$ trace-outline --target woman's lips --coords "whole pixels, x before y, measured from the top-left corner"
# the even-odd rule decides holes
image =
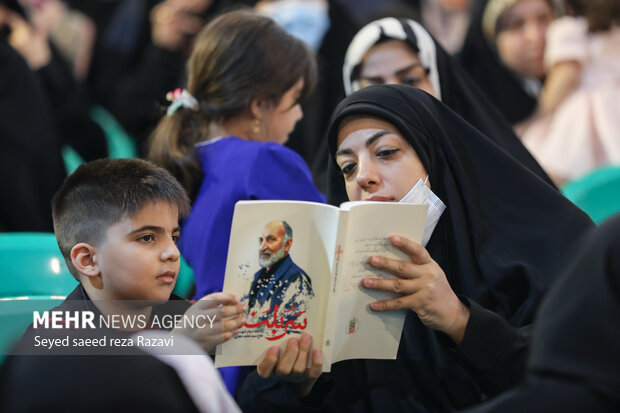
[[[373,196],[366,199],[365,200],[365,201],[384,202],[394,202],[394,199],[390,197],[378,196]]]

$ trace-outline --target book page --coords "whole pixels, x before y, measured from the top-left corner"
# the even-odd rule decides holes
[[[255,365],[261,361],[269,347],[277,345],[284,349],[287,340],[292,337],[300,337],[304,332],[313,335],[315,347],[322,344],[330,279],[330,271],[334,256],[339,209],[325,204],[290,201],[243,201],[236,204],[232,226],[223,290],[241,298],[248,306],[245,325],[234,338],[218,347],[216,354],[216,366]],[[292,234],[288,241],[279,236],[286,232],[283,221],[287,224]]]
[[[342,266],[337,286],[338,308],[331,316],[335,318],[333,329],[330,333],[332,349],[332,362],[353,358],[392,359],[396,357],[406,311],[375,312],[368,307],[371,302],[397,297],[394,293],[370,290],[361,286],[361,282],[364,277],[397,278],[392,275],[375,269],[368,264],[369,256],[376,255],[409,261],[408,257],[389,242],[390,235],[399,235],[418,242],[422,239],[428,206],[424,205],[367,202],[350,205],[343,204],[342,209],[350,209],[349,213],[346,239],[343,246]]]

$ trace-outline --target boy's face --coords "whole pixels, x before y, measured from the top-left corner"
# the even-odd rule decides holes
[[[176,282],[180,264],[180,253],[176,245],[176,241],[179,235],[178,212],[175,205],[162,201],[146,204],[131,217],[120,221],[108,228],[106,240],[96,248],[95,258],[99,268],[103,287],[99,299],[118,300],[168,300]]]

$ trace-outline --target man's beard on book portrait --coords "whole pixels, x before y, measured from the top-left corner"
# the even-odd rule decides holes
[[[274,254],[266,248],[259,251],[259,265],[263,268],[268,269],[274,265],[282,259],[286,257],[287,253],[285,250],[285,244],[284,241],[282,245]]]

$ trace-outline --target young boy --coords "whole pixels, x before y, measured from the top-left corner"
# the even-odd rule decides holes
[[[80,283],[66,300],[95,301],[99,304],[106,304],[110,307],[118,306],[121,300],[142,301],[122,307],[122,314],[141,315],[152,318],[154,307],[150,303],[166,303],[169,299],[180,300],[175,296],[171,296],[180,266],[180,254],[176,244],[180,232],[179,221],[189,213],[189,200],[183,188],[168,172],[149,162],[137,159],[104,159],[82,165],[67,178],[53,199],[52,208],[55,234],[69,270]],[[216,301],[222,304],[221,317],[237,316],[222,323],[221,328],[174,330],[189,335],[210,351],[220,341],[228,340],[243,322],[243,306],[233,295],[218,293],[205,297],[209,302],[196,304],[190,311],[195,313]],[[159,306],[154,309],[165,310],[165,306]]]
[[[40,362],[37,357],[12,357],[4,368],[0,389],[0,394],[17,394],[14,389],[29,388],[43,376],[49,381],[49,366],[54,366],[59,382],[81,369],[86,375],[90,366],[95,366],[93,373],[110,375],[129,374],[123,370],[135,368],[147,375],[156,387],[137,383],[149,405],[169,406],[174,403],[159,384],[172,381],[176,389],[180,380],[194,382],[188,387],[193,403],[200,406],[200,396],[194,397],[192,389],[221,388],[219,398],[235,409],[221,382],[215,384],[212,373],[209,383],[205,383],[205,368],[197,379],[185,371],[178,371],[178,377],[149,357],[116,357],[117,354],[140,354],[140,345],[125,349],[111,345],[110,340],[137,336],[108,326],[103,330],[86,328],[75,314],[93,313],[99,316],[122,315],[126,317],[142,317],[150,322],[158,315],[217,315],[217,320],[207,328],[176,326],[168,336],[188,335],[205,350],[210,350],[217,344],[230,338],[243,323],[245,308],[233,295],[222,293],[212,294],[194,304],[172,295],[180,265],[180,254],[176,244],[180,230],[178,221],[189,213],[189,200],[183,188],[168,172],[149,162],[137,159],[105,159],[84,164],[68,177],[54,197],[52,208],[55,234],[69,270],[80,283],[61,305],[53,309],[67,315],[60,321],[61,329],[36,328],[36,318],[22,339],[20,354],[57,354]],[[74,396],[75,387],[60,384],[55,392],[32,392],[29,399],[13,398],[5,406],[23,406],[41,402],[64,405],[64,400]],[[93,389],[87,390],[93,399],[92,407],[114,404],[113,394],[127,394],[127,385],[110,384],[105,392]],[[176,369],[184,361],[173,348],[162,360]],[[74,347],[79,340],[100,339],[106,337],[105,345],[99,350],[96,346]],[[209,361],[195,355],[192,363],[196,366]],[[102,354],[106,357],[72,357],[78,354]],[[59,341],[68,336],[68,346]],[[174,394],[188,395],[183,389]],[[154,328],[148,322],[145,329]],[[41,347],[36,345],[47,339]]]

